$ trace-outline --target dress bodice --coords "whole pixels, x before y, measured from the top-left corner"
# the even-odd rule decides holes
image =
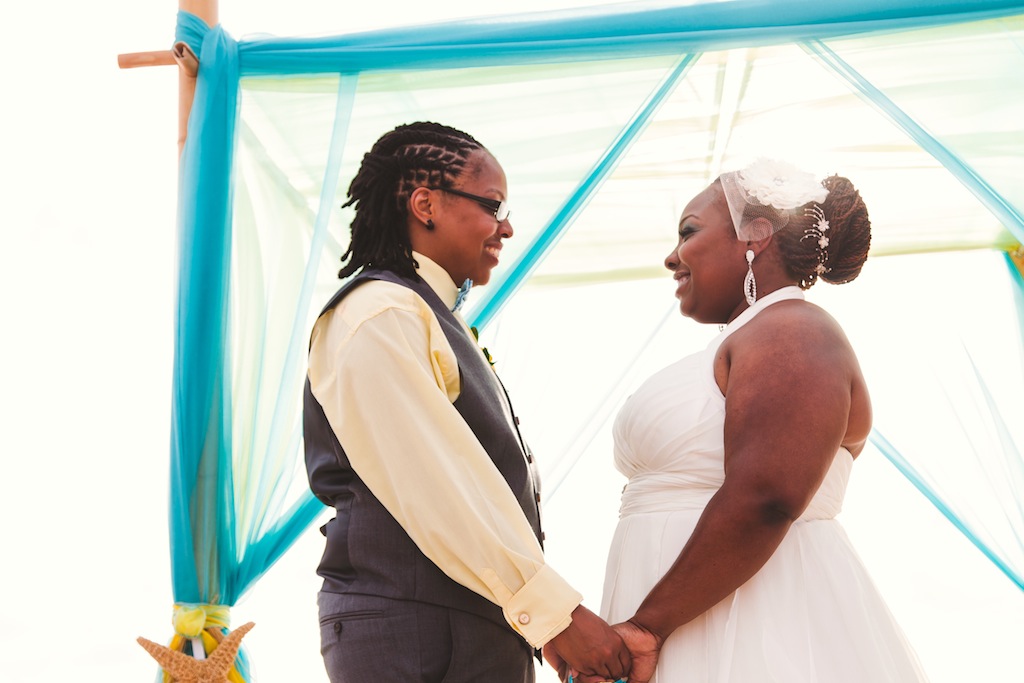
[[[613,429],[615,465],[629,480],[622,497],[620,515],[671,510],[702,509],[724,482],[724,437],[725,399],[714,378],[714,360],[717,350],[726,338],[771,304],[788,299],[803,299],[803,292],[797,287],[785,287],[762,298],[732,321],[705,349],[672,364],[650,377],[626,401],[615,421]],[[853,460],[849,452],[841,448],[817,493],[803,514],[800,520],[832,518],[840,511]]]

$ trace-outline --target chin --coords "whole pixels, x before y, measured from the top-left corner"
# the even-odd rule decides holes
[[[699,311],[691,310],[685,307],[685,304],[681,303],[680,306],[680,311],[683,316],[701,324],[712,324],[721,322],[717,318],[717,316],[708,316],[703,314]]]

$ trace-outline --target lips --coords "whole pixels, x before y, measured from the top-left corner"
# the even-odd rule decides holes
[[[503,248],[499,245],[486,245],[484,248],[484,253],[492,257],[497,261],[499,260],[501,248]]]
[[[673,277],[677,282],[676,296],[681,296],[681,292],[685,285],[689,283],[691,278],[691,273],[687,270],[683,271],[678,271],[674,272]]]

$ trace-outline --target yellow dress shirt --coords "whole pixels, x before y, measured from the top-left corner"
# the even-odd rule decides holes
[[[310,339],[309,374],[311,388],[356,473],[428,558],[451,578],[500,606],[508,623],[534,647],[540,647],[566,628],[582,596],[545,563],[540,545],[510,488],[453,404],[461,392],[457,360],[430,306],[412,290],[390,282],[372,281],[359,286],[316,322]],[[421,254],[414,253],[420,275],[450,309],[459,290],[445,269]]]

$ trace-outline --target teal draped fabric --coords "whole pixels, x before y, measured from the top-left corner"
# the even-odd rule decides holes
[[[180,246],[172,408],[170,535],[175,601],[232,605],[235,587],[223,559],[231,565],[237,554],[234,530],[234,490],[232,485],[231,400],[228,366],[228,339],[232,188],[232,156],[238,96],[238,45],[219,27],[203,32],[198,18],[182,13],[180,34],[201,42],[192,46],[203,66],[197,83],[188,136],[182,155],[178,213]]]
[[[616,139],[561,207],[512,268],[488,289],[478,308],[474,309],[470,324],[482,329],[490,323],[500,310],[502,306],[526,280],[537,265],[554,246],[591,197],[645,127],[659,107],[684,77],[698,55],[687,55],[674,67]]]
[[[1015,567],[988,542],[984,538],[984,534],[969,521],[966,515],[959,511],[953,503],[940,493],[936,486],[920,471],[878,430],[873,430],[870,436],[870,441],[930,502],[1018,587],[1024,590],[1024,567]],[[1020,453],[1014,453],[1018,469],[1021,463]]]
[[[193,107],[204,114],[192,119],[180,166],[178,215],[179,265],[172,389],[170,499],[170,537],[174,602],[233,605],[248,582],[239,587],[235,498],[232,473],[231,398],[228,345],[232,196],[232,153],[238,101],[238,45],[219,26],[209,31],[197,17],[181,13],[177,38],[188,42],[204,65],[215,65],[198,78]],[[234,667],[248,681],[251,669],[245,651],[240,650]],[[260,567],[260,575],[270,565]]]
[[[181,12],[177,39],[186,41],[200,57],[201,64],[185,148],[182,154],[178,213],[180,270],[175,328],[175,348],[172,410],[170,528],[173,591],[175,602],[234,605],[242,594],[271,566],[321,511],[322,506],[310,496],[295,503],[278,519],[250,518],[250,527],[242,529],[236,496],[237,477],[231,430],[232,408],[229,336],[233,177],[232,166],[235,143],[239,85],[238,45],[220,26],[209,29],[196,16]],[[271,480],[253,488],[263,492],[277,484]],[[324,188],[333,188],[335,183],[325,177]]]
[[[1024,356],[1024,276],[1018,268],[1009,253],[1004,253],[1004,259],[1007,267],[1010,274],[1010,278],[1014,286],[1013,288],[1014,302],[1016,309],[1022,352]]]
[[[936,159],[956,178],[972,192],[1006,228],[1010,230],[1018,242],[1024,243],[1024,214],[1003,197],[964,159],[905,112],[883,92],[872,84],[832,50],[819,41],[806,41],[803,46],[850,84],[852,88],[877,108],[919,145]]]
[[[1019,0],[941,0],[924,3],[911,0],[839,0],[831,2],[760,0],[733,0],[676,6],[671,3],[639,3],[561,12],[554,16],[507,17],[431,25],[429,32],[413,26],[338,37],[299,39],[264,38],[242,44],[244,75],[368,71],[512,64],[699,52],[726,48],[832,38],[866,32],[900,30],[991,18],[1020,13],[1022,6]]]
[[[734,0],[695,5],[637,4],[524,17],[491,19],[433,25],[430,30],[404,28],[317,39],[261,38],[236,42],[219,26],[210,28],[190,13],[179,13],[176,37],[187,42],[201,58],[197,86],[182,162],[178,213],[180,270],[176,310],[172,408],[170,529],[173,587],[176,602],[233,604],[265,572],[322,510],[308,492],[278,514],[255,504],[262,516],[247,515],[244,529],[237,514],[239,466],[254,454],[236,452],[231,430],[232,406],[230,322],[233,170],[241,77],[249,76],[339,73],[337,116],[309,258],[315,261],[325,238],[349,116],[354,106],[356,75],[373,71],[605,59],[671,53],[682,60],[635,118],[627,123],[611,148],[580,183],[536,243],[512,267],[506,280],[492,292],[478,321],[485,325],[539,262],[648,119],[660,100],[685,74],[692,55],[711,49],[802,41],[828,56],[821,40],[867,32],[890,31],[1023,14],[1024,2],[1005,0],[919,2],[915,0],[846,0],[834,2]],[[1019,238],[1022,234],[1021,209],[997,194],[964,160],[933,150]],[[293,366],[304,357],[304,307],[312,306],[312,287],[304,280],[288,356]],[[256,495],[273,496],[288,486],[288,481],[261,482]],[[283,409],[275,411],[275,428],[296,436],[300,427],[285,420]],[[863,95],[883,107],[884,95],[861,83]],[[834,67],[854,79],[851,70]]]
[[[984,440],[981,435],[968,435],[969,449],[950,444],[959,468],[953,475],[972,480],[976,497],[985,497],[1001,514],[987,517],[977,512],[977,502],[941,485],[941,478],[948,478],[951,468],[941,466],[941,458],[898,448],[878,427],[871,432],[870,441],[934,506],[952,524],[1019,588],[1024,589],[1024,545],[1021,540],[1024,523],[1024,458],[1011,432],[1005,410],[995,398],[989,385],[993,378],[982,373],[965,344],[963,362],[952,353],[945,361],[940,374],[952,378],[964,377],[965,383],[955,383],[955,389],[946,388],[948,407],[944,409],[933,403],[928,406],[935,410],[952,410],[947,414],[933,414],[930,419],[961,427],[969,412],[976,411],[990,432]],[[1015,348],[1024,356],[1024,280],[1008,252],[1002,255],[1005,264],[1019,331],[1016,339],[1004,340],[1004,348]],[[974,392],[980,398],[971,405],[961,395]],[[941,433],[948,438],[954,434],[947,429]],[[1005,372],[1011,372],[1009,362]]]

